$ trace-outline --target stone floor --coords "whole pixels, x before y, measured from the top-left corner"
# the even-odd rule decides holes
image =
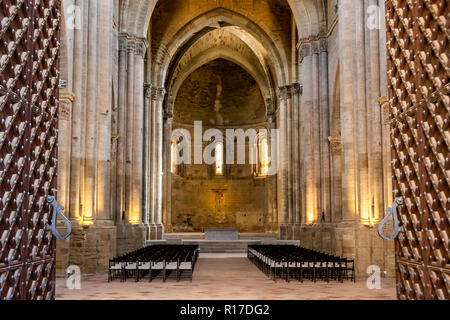
[[[320,300],[328,299],[335,300],[341,299],[352,300],[387,300],[396,298],[395,289],[395,281],[391,279],[382,279],[382,288],[378,290],[369,290],[366,286],[366,278],[358,278],[356,283],[348,281],[342,283],[332,282],[328,283],[322,282],[313,283],[309,281],[302,283],[295,281],[289,283],[279,280],[275,282],[269,279],[246,258],[226,258],[222,259],[200,258],[196,267],[193,283],[188,280],[183,280],[178,283],[170,278],[165,284],[159,278],[150,283],[144,280],[138,283],[131,280],[123,284],[118,280],[108,283],[107,276],[96,276],[84,277],[81,282],[81,290],[68,290],[65,284],[65,279],[57,279],[56,294],[56,299],[63,300],[197,300]]]

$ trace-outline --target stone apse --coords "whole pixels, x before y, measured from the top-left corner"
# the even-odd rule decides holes
[[[58,200],[73,223],[74,229],[70,238],[57,244],[57,264],[59,274],[75,263],[87,274],[105,272],[110,257],[143,246],[145,239],[163,239],[165,233],[198,231],[204,226],[239,226],[245,232],[274,233],[281,239],[299,239],[302,246],[356,259],[357,272],[364,275],[368,266],[375,264],[392,277],[394,269],[394,244],[380,240],[375,230],[392,201],[389,128],[382,104],[387,95],[385,26],[378,23],[384,12],[384,1],[370,0],[213,0],[159,0],[64,0],[65,26],[62,38],[61,78],[67,80],[67,87],[61,90],[59,132]],[[223,165],[221,175],[214,174],[215,165],[172,165],[172,130],[179,129],[192,130],[193,121],[202,121],[205,128],[279,129],[278,171],[276,175],[263,176],[251,165]],[[379,8],[376,15],[370,8]],[[245,148],[253,143],[246,140]]]

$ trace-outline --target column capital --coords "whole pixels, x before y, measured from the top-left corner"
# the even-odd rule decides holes
[[[135,54],[140,56],[143,58],[144,58],[146,53],[147,47],[145,41],[142,40],[144,39],[137,39],[135,42]]]
[[[333,153],[337,153],[341,152],[342,148],[342,138],[340,137],[333,137],[329,136],[328,139],[329,143],[331,147],[331,149]]]
[[[134,41],[130,39],[127,39],[126,46],[127,53],[132,54],[135,52],[136,46]]]
[[[298,83],[295,83],[292,85],[293,89],[293,93],[296,94],[302,94],[303,92],[303,86]]]
[[[273,97],[268,96],[265,100],[266,112],[268,116],[274,112],[275,108],[274,102],[272,98]]]
[[[278,93],[279,99],[283,101],[286,100],[287,100],[288,96],[288,91],[287,86],[283,86],[285,87],[279,87],[278,89]]]
[[[319,44],[319,50],[321,53],[324,52],[328,52],[328,38],[322,38],[318,40]]]
[[[151,92],[151,99],[155,101],[159,101],[161,102],[163,101],[166,94],[166,92],[165,88],[161,87],[154,87],[152,86],[150,90]]]
[[[301,63],[304,59],[304,58],[311,55],[311,44],[309,43],[303,43],[299,46],[299,51],[300,61]]]
[[[319,42],[320,41],[314,41],[312,42],[311,43],[311,52],[314,56],[314,54],[319,54],[320,52],[319,47],[320,49]]]
[[[150,98],[151,94],[151,90],[152,86],[150,83],[144,83],[144,97],[146,98]]]

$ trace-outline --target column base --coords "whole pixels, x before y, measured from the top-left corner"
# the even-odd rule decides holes
[[[116,240],[118,231],[115,226],[111,227],[105,226],[94,226],[84,227],[76,226],[72,229],[72,233],[70,237],[69,257],[68,258],[69,265],[76,265],[80,267],[82,274],[88,275],[93,274],[103,274],[107,273],[109,265],[109,259],[113,258],[116,254],[117,249],[116,244]],[[59,269],[61,273],[63,270]]]
[[[150,224],[149,227],[149,235],[148,239],[151,240],[161,240],[163,239],[164,231],[164,226],[161,224]]]
[[[294,224],[293,227],[293,240],[299,240],[301,239],[302,225],[300,224]]]
[[[289,240],[288,236],[289,234],[289,230],[290,226],[287,224],[281,224],[279,228],[279,240]]]

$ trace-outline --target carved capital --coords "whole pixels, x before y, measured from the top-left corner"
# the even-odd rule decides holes
[[[119,46],[119,51],[127,51],[128,45],[128,39],[124,36],[119,36],[118,40]]]
[[[312,54],[318,54],[320,53],[319,46],[319,41],[315,41],[311,43],[311,50]]]
[[[301,94],[303,93],[303,89],[302,85],[298,84],[300,83],[296,83],[292,85],[293,89],[293,93],[296,94]]]
[[[321,38],[319,41],[319,51],[322,52],[328,52],[328,39],[326,38]]]
[[[273,99],[270,97],[266,97],[265,101],[266,109],[268,115],[272,113],[273,113],[274,109],[275,111],[274,103]]]
[[[341,137],[330,137],[332,136],[328,137],[328,140],[330,144],[332,152],[335,153],[340,153],[342,149],[342,141]]]
[[[136,45],[134,41],[135,40],[129,39],[127,41],[126,51],[127,49],[128,54],[132,54],[134,53],[136,48]]]
[[[150,98],[151,94],[151,89],[152,87],[150,83],[144,83],[144,97],[146,98]]]
[[[135,54],[140,56],[143,58],[144,58],[147,48],[146,44],[144,39],[137,39],[135,43]]]
[[[302,62],[304,58],[311,55],[311,45],[308,43],[303,43],[302,45],[301,43],[299,50],[300,62]]]
[[[162,102],[164,99],[166,92],[167,91],[163,88],[153,87],[151,89],[151,100],[158,101]]]
[[[288,92],[287,87],[280,87],[278,90],[278,95],[280,100],[287,100],[288,96]]]

